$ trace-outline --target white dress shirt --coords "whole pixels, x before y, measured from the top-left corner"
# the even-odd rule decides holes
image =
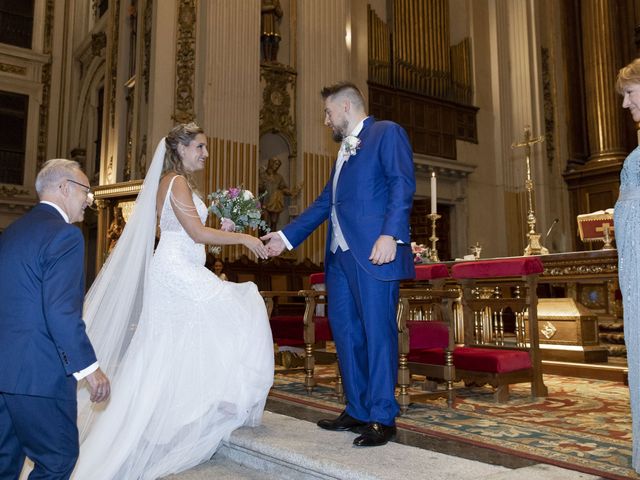
[[[348,245],[340,227],[337,216],[334,204],[332,202],[331,209],[330,218],[332,225],[332,235],[330,247],[331,252],[335,253],[338,246],[345,252],[349,249]],[[335,201],[337,183],[339,175],[344,164],[350,156],[347,152],[344,143],[342,143],[337,157],[335,172],[333,180],[333,184],[332,199]],[[348,136],[358,136],[363,128],[364,122],[368,117],[364,117],[355,127]],[[294,249],[293,247],[282,231],[277,231],[288,250]]]

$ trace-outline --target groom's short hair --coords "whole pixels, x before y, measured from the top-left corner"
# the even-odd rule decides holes
[[[321,97],[326,100],[329,97],[341,96],[343,95],[349,99],[351,103],[358,107],[363,109],[365,108],[364,101],[364,97],[361,91],[354,83],[346,81],[342,81],[326,87],[321,90]]]

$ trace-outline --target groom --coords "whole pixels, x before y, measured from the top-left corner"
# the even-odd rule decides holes
[[[18,479],[26,455],[34,462],[34,469],[29,478],[53,480],[69,478],[77,460],[78,446],[76,380],[87,377],[92,401],[99,402],[107,399],[110,392],[109,381],[98,366],[93,348],[86,334],[82,314],[84,291],[84,242],[81,230],[70,224],[83,220],[85,208],[92,202],[89,181],[76,162],[63,159],[47,161],[36,178],[36,189],[41,202],[5,230],[0,237],[0,290],[3,296],[0,311],[0,480]]]
[[[332,129],[334,140],[342,143],[336,164],[326,186],[317,199],[296,220],[281,231],[263,236],[272,255],[280,254],[286,248],[295,248],[325,220],[330,219],[325,256],[325,263],[329,319],[336,346],[347,399],[346,408],[338,418],[318,421],[320,428],[339,431],[350,430],[361,434],[352,442],[357,446],[376,446],[386,444],[396,434],[395,419],[399,409],[394,394],[397,377],[398,349],[396,314],[400,280],[415,277],[410,245],[409,221],[415,185],[412,151],[406,132],[398,125],[389,121],[377,121],[366,115],[363,95],[353,83],[343,82],[323,89],[321,93],[325,104],[325,124]]]

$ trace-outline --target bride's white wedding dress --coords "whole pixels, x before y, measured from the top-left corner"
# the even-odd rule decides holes
[[[273,343],[264,302],[253,283],[238,284],[221,280],[205,267],[205,247],[193,241],[176,218],[169,200],[173,179],[162,209],[160,221],[161,237],[150,266],[143,314],[116,376],[112,380],[112,394],[109,402],[97,416],[81,446],[79,459],[73,478],[77,480],[119,480],[152,479],[181,471],[208,460],[232,431],[241,426],[259,424],[268,392],[273,380]],[[195,193],[193,199],[202,222],[207,219],[207,207]]]

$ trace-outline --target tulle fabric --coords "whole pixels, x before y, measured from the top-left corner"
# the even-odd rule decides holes
[[[139,300],[144,297],[144,308],[140,308],[137,325],[129,315],[126,328],[120,328],[113,334],[89,325],[90,339],[97,331],[112,338],[96,347],[99,360],[111,375],[113,396],[105,406],[80,407],[81,446],[79,460],[72,478],[80,480],[151,479],[182,471],[209,459],[218,447],[240,425],[259,425],[267,395],[273,379],[273,344],[264,303],[254,284],[223,282],[204,267],[205,247],[195,243],[182,228],[167,199],[163,207],[160,223],[161,238],[153,258],[141,261],[146,270],[137,282],[144,290],[128,296],[134,298],[130,305],[143,307]],[[159,173],[154,187],[147,187],[154,170],[152,163],[141,195],[152,190],[156,196]],[[206,206],[195,194],[193,198],[203,223],[207,214]],[[112,265],[118,261],[117,251],[134,217],[132,215],[115,250],[110,256]],[[121,345],[117,352],[100,352],[105,344],[116,345],[118,335]],[[120,280],[127,282],[128,268],[120,270]],[[101,313],[101,307],[90,306]],[[153,249],[153,237],[148,251]]]

